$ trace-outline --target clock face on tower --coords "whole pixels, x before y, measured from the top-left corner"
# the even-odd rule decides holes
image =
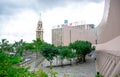
[[[38,24],[38,29],[39,31],[42,27],[42,24]]]

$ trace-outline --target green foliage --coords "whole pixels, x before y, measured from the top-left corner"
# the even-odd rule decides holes
[[[56,47],[55,46],[50,44],[44,43],[41,48],[41,53],[48,61],[52,61],[54,58],[55,57],[58,55],[58,51]]]
[[[38,77],[48,77],[48,74],[41,69],[40,69],[36,72]]]
[[[28,50],[32,50],[32,51],[34,50],[36,52],[40,52],[50,63],[51,70],[50,73],[51,77],[57,77],[55,76],[59,73],[52,71],[52,61],[54,58],[55,57],[59,56],[62,60],[65,59],[69,59],[73,58],[77,56],[78,57],[82,57],[84,61],[85,59],[86,54],[91,52],[91,50],[95,50],[94,46],[92,49],[91,44],[91,43],[87,41],[75,41],[75,42],[70,44],[68,48],[68,46],[61,46],[55,47],[54,45],[50,44],[44,42],[39,39],[33,40],[33,42],[32,43],[28,43],[21,41],[23,40],[13,43],[15,44],[9,44],[9,43],[6,39],[2,39],[0,43],[0,77],[48,77],[48,74],[41,69],[36,72],[28,72],[29,68],[21,68],[17,66],[14,65],[18,63],[24,58],[20,57],[21,56],[23,56],[24,51]],[[16,51],[16,52],[19,56],[11,56],[7,55],[4,53],[2,53],[6,51],[10,51],[11,52]]]
[[[75,57],[75,53],[67,46],[59,46],[57,47],[59,54],[58,55],[61,59],[61,65],[63,65],[63,60],[65,59],[69,59],[71,64],[71,59]]]
[[[66,58],[67,59],[76,57],[75,56],[74,52],[72,52],[72,50],[67,46],[59,46],[57,47],[58,49],[59,55],[61,59],[65,59]]]
[[[43,43],[43,41],[42,41],[38,38],[35,40],[33,40],[33,47],[35,52],[40,52],[41,47]]]
[[[0,55],[0,77],[24,77],[22,76],[29,77],[26,75],[30,72],[28,72],[28,68],[20,68],[13,65],[19,63],[21,59],[20,58],[22,57],[10,56],[6,55],[5,53],[1,52]]]
[[[103,77],[102,74],[98,74],[100,75],[96,74],[95,77]]]
[[[34,48],[33,43],[24,43],[25,50],[33,50]]]
[[[58,53],[59,55],[57,48],[53,45],[46,43],[44,43],[41,48],[41,53],[50,63],[50,68],[52,71],[52,60],[55,58],[53,57],[57,57]]]
[[[51,77],[58,77],[56,76],[58,73],[52,70],[50,72]]]
[[[70,43],[70,45],[69,45],[71,49],[76,50],[76,54],[78,58],[78,60],[81,56],[83,58],[83,62],[85,62],[85,58],[86,54],[90,53],[92,49],[91,45],[92,47],[92,44],[90,42],[86,41],[75,41],[74,43]]]
[[[8,50],[8,47],[7,49],[8,46],[8,42],[10,42],[6,40],[8,39],[2,39],[0,43],[0,49],[4,52]]]
[[[57,47],[60,49],[58,49],[59,51],[59,55],[61,59],[65,59],[68,55],[69,50],[68,47],[64,46]]]
[[[19,42],[15,41],[15,44],[14,42],[13,47],[16,52],[19,56],[23,56],[23,52],[25,51],[25,45],[24,47],[25,43],[25,41],[24,43],[21,39],[21,41],[17,41]]]
[[[9,58],[12,64],[16,64],[22,61],[22,57],[20,56],[9,56]]]
[[[9,41],[6,39],[2,39],[0,43],[0,50],[4,52],[8,51],[6,52],[10,51],[8,52],[13,52],[13,48],[12,44],[9,44]]]
[[[9,56],[2,52],[0,54],[0,77],[48,77],[48,74],[42,70],[38,70],[37,72],[31,72],[27,71],[30,69],[28,68],[22,68],[14,65],[14,64],[19,63],[20,59],[21,61],[20,57],[14,56]]]
[[[75,41],[75,42],[70,44],[70,47],[73,49],[75,49],[77,54],[80,55],[78,54],[86,55],[86,54],[91,52],[91,46],[92,44],[90,42],[86,41]]]
[[[115,77],[118,77],[118,75],[115,75]]]
[[[19,56],[23,56],[24,51],[29,50],[33,50],[33,48],[36,52],[40,51],[41,45],[42,45],[42,41],[38,39],[34,40],[33,43],[28,43],[21,41],[23,40],[13,43],[15,44],[8,44],[8,41],[5,39],[3,39],[0,43],[0,77],[48,77],[46,76],[39,76],[39,74],[37,73],[32,72],[32,73],[28,71],[30,69],[28,68],[21,68],[17,66],[16,68],[16,64],[23,60],[23,58]],[[13,51],[11,52],[15,51],[17,54],[17,56],[13,56],[7,55],[4,53],[2,52],[4,51],[11,51],[9,52]]]
[[[115,75],[115,77],[119,77],[120,75],[120,73],[119,73]]]

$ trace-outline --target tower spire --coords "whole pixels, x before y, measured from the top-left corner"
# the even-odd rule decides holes
[[[37,26],[36,33],[36,38],[38,38],[42,40],[43,40],[43,29],[42,25],[43,27],[41,16],[41,12],[40,15]]]
[[[39,21],[42,21],[41,14],[40,12],[40,16]]]

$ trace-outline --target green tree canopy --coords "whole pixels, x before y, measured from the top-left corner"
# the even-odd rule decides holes
[[[18,66],[14,65],[20,62],[22,60],[20,58],[22,57],[13,56],[9,56],[4,53],[5,52],[0,52],[0,77],[48,77],[48,74],[42,70],[38,70],[37,72],[29,72],[29,68],[22,68]]]
[[[36,52],[40,52],[41,47],[43,43],[43,41],[42,41],[38,38],[35,40],[33,40],[33,45],[35,53]]]
[[[6,39],[2,39],[0,43],[0,49],[5,52],[6,51],[8,50],[8,45],[9,41]]]
[[[58,49],[59,55],[61,59],[63,59],[73,57],[73,54],[71,48],[70,50],[68,46],[59,46],[57,47]]]
[[[23,52],[25,51],[25,42],[22,40],[18,41],[15,41],[13,45],[14,49],[17,54],[18,55],[23,56]]]
[[[53,45],[46,43],[45,42],[42,46],[41,50],[41,54],[49,61],[52,61],[54,58],[55,57],[58,55],[58,51],[56,47]]]
[[[63,65],[63,61],[64,59],[70,59],[70,61],[71,61],[71,58],[75,57],[75,55],[72,51],[68,46],[58,46],[57,48],[58,48],[59,55],[58,55],[60,58],[61,59],[61,65]],[[71,63],[71,62],[70,62]]]
[[[81,56],[83,60],[83,62],[86,62],[85,58],[86,54],[90,53],[92,49],[92,44],[90,42],[86,41],[78,41],[80,40],[76,41],[72,43],[70,43],[69,47],[70,45],[70,49],[71,48],[75,50],[76,50],[76,54],[78,58],[79,60]]]

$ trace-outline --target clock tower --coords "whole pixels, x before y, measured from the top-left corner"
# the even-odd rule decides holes
[[[37,24],[36,34],[36,38],[38,38],[42,40],[43,40],[43,26],[41,18],[41,15],[40,18]]]

